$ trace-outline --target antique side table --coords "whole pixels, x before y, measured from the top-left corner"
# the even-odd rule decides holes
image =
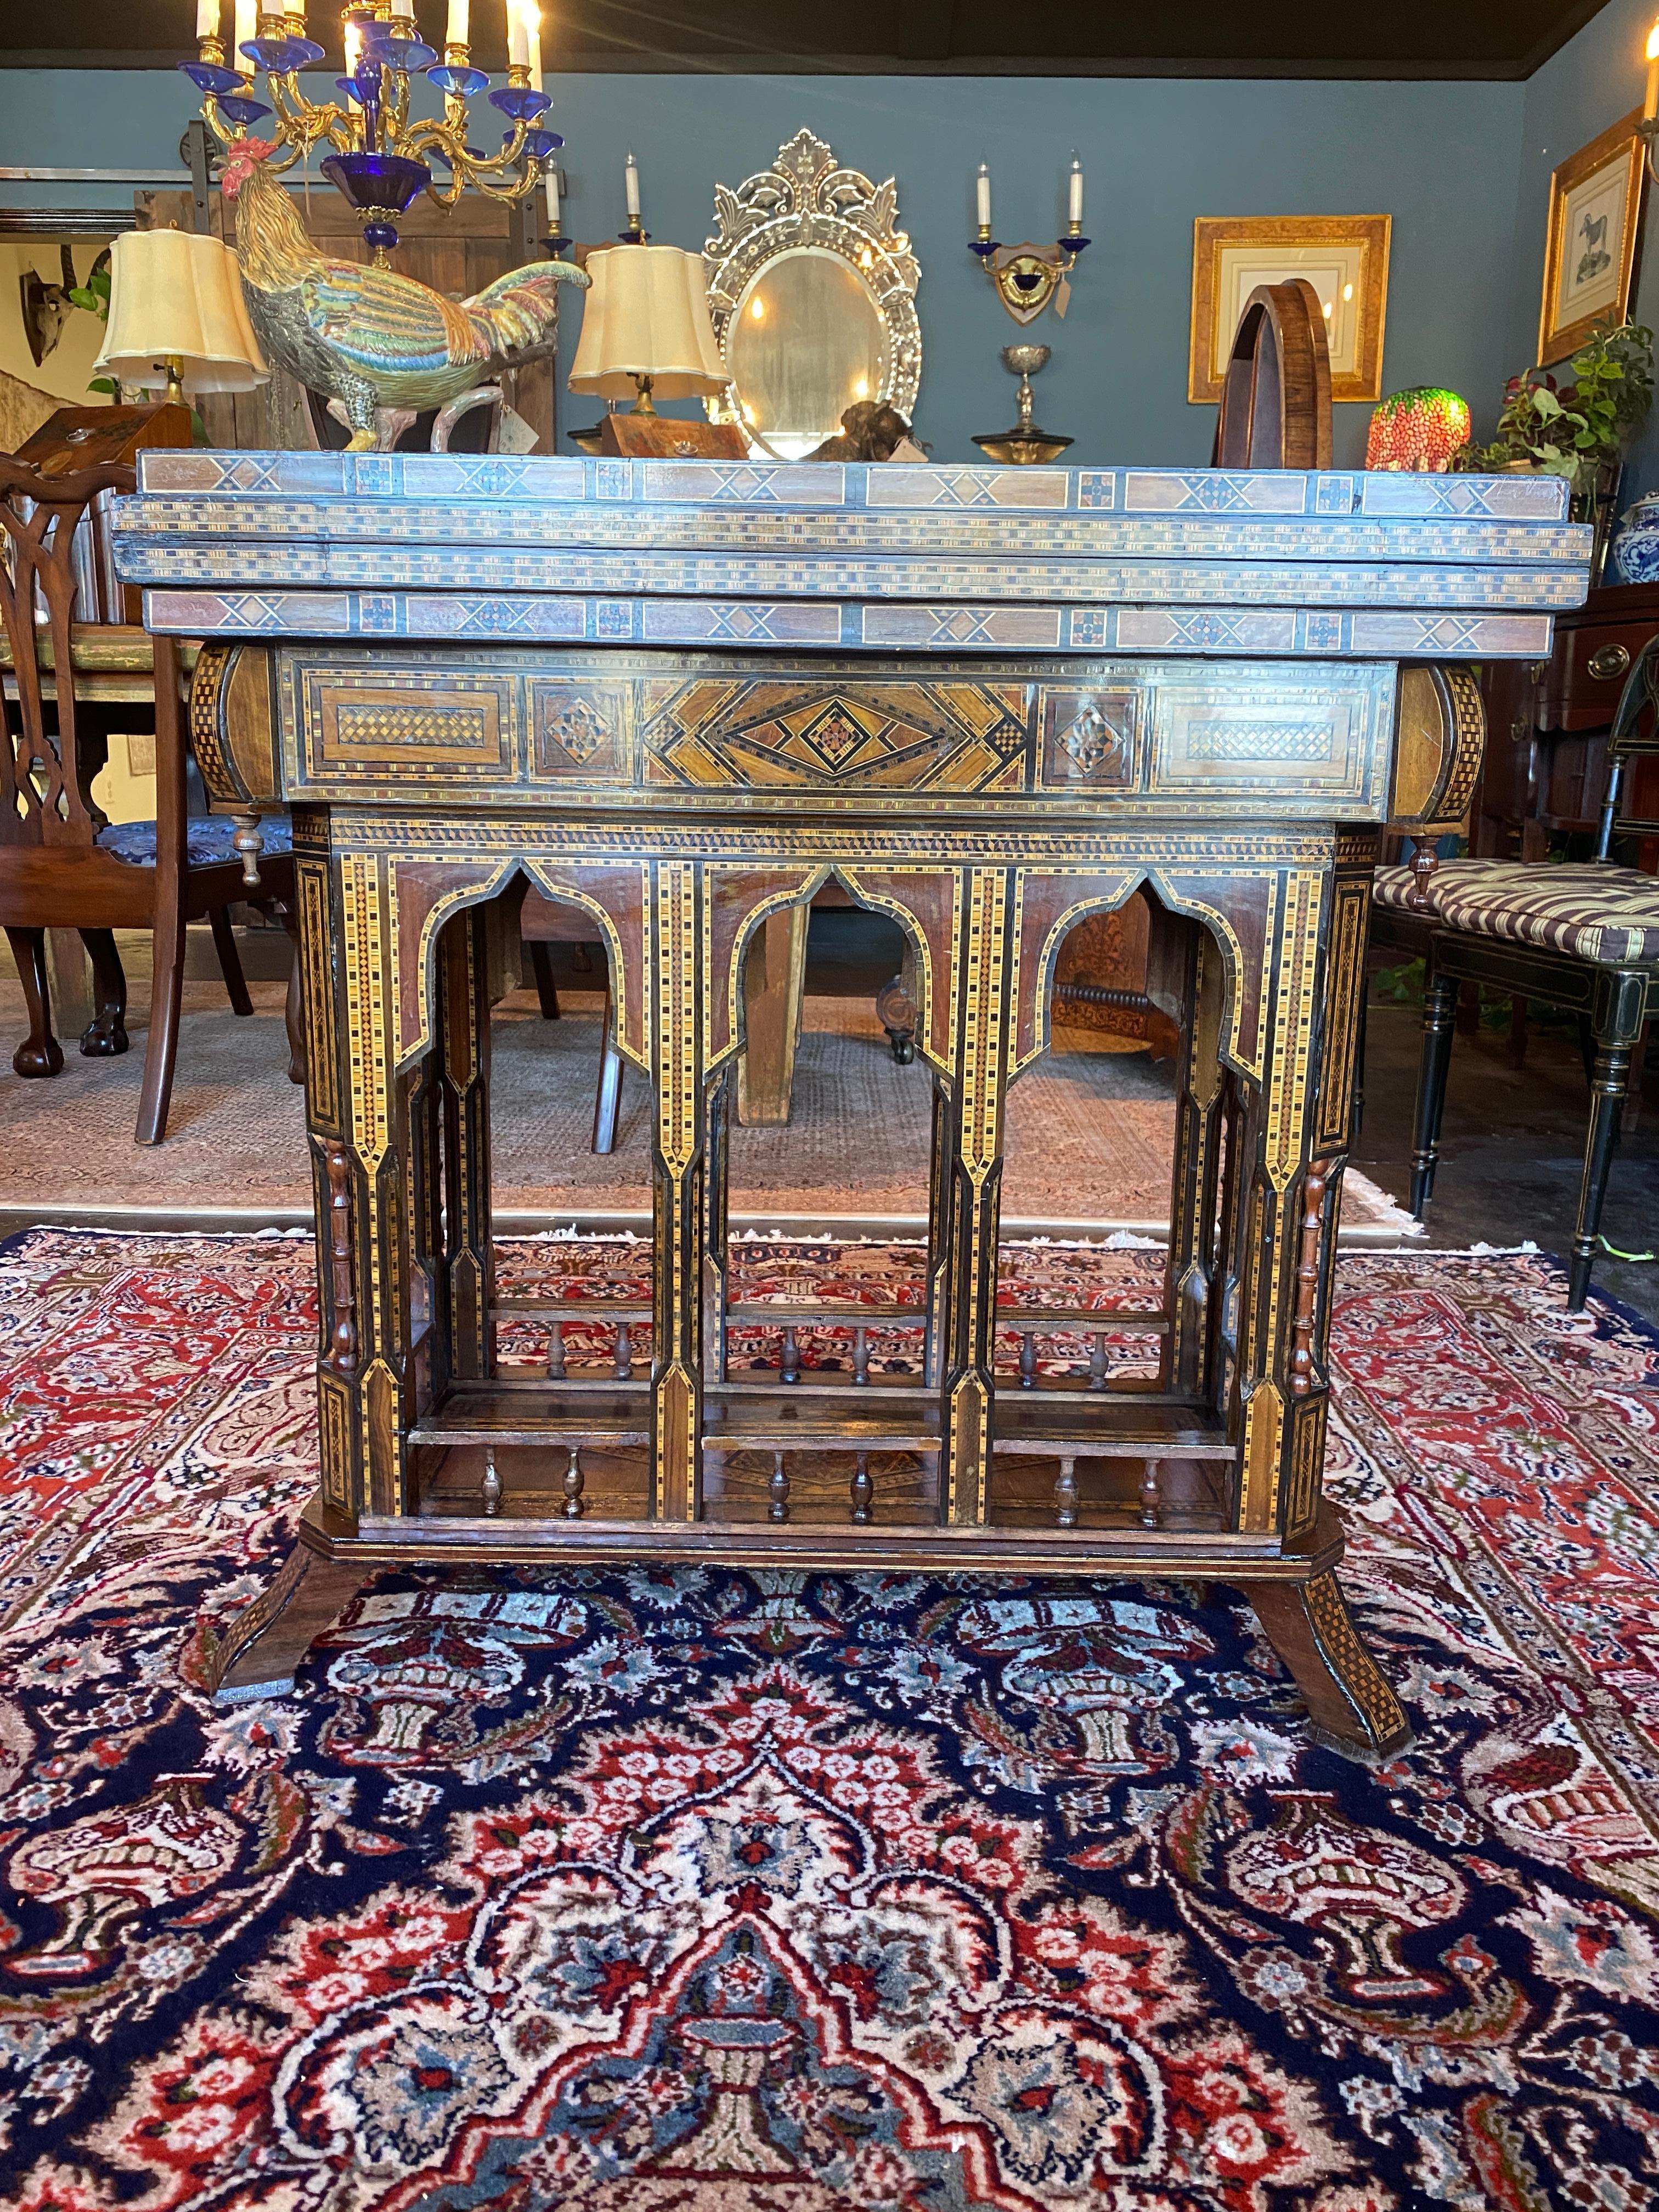
[[[192,692],[193,744],[216,804],[242,816],[251,866],[263,807],[293,810],[323,1312],[318,1377],[321,1482],[289,1562],[218,1648],[221,1695],[269,1693],[373,1569],[434,1563],[639,1561],[1220,1578],[1244,1588],[1327,1739],[1359,1756],[1389,1755],[1407,1741],[1403,1711],[1353,1628],[1335,1577],[1342,1533],[1322,1496],[1333,1227],[1349,1130],[1372,866],[1385,823],[1428,831],[1461,819],[1479,762],[1482,726],[1469,661],[1547,655],[1553,613],[1583,599],[1589,550],[1556,479],[219,453],[152,453],[121,519],[119,559],[154,630],[206,638]],[[771,1374],[730,1369],[724,1139],[750,933],[832,878],[907,933],[936,1106],[923,1353],[909,1376],[870,1375],[860,1310],[853,1375]],[[1049,976],[1066,933],[1146,884],[1168,918],[1148,994],[1183,1026],[1170,1247],[1161,1311],[1109,1317],[1148,1353],[1126,1364],[1103,1340],[1087,1375],[1013,1389],[996,1376],[999,1199],[1007,1090],[1046,1048]],[[564,1358],[559,1303],[531,1300],[550,1334],[545,1376],[497,1373],[489,1205],[489,1015],[495,957],[526,885],[584,910],[609,947],[617,1044],[653,1089],[654,1268],[648,1373],[577,1371]],[[1078,1314],[1019,1315],[1024,1330],[1082,1326]]]

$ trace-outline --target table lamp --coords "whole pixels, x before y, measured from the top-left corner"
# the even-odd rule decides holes
[[[586,264],[591,284],[584,297],[582,327],[568,382],[571,391],[613,399],[635,395],[635,406],[626,414],[605,417],[604,450],[674,456],[712,453],[744,459],[748,443],[739,426],[664,421],[657,416],[653,400],[711,396],[725,390],[731,380],[714,336],[701,258],[671,246],[627,245],[593,252]]]
[[[247,316],[237,263],[232,252],[216,237],[170,228],[124,233],[112,244],[110,307],[104,343],[94,368],[125,386],[164,390],[168,400],[183,401],[185,393],[243,392],[269,380],[270,373]]]

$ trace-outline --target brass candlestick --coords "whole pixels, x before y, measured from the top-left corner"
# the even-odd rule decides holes
[[[1039,373],[1050,359],[1050,348],[1037,344],[1015,344],[1001,349],[1000,358],[1006,371],[1019,377],[1018,420],[1009,431],[975,436],[973,441],[994,461],[1018,465],[1042,465],[1054,461],[1074,441],[1068,436],[1048,432],[1034,422],[1031,377]]]

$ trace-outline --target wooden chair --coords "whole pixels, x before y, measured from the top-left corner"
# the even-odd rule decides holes
[[[111,825],[87,795],[106,757],[112,725],[130,721],[131,711],[76,701],[77,669],[92,658],[99,626],[76,624],[76,526],[100,495],[135,489],[135,471],[112,465],[48,477],[9,456],[0,456],[0,517],[9,558],[0,568],[0,608],[13,665],[15,697],[7,701],[7,743],[0,747],[0,913],[22,984],[31,1027],[12,1062],[20,1077],[52,1077],[63,1068],[63,1050],[52,1030],[45,939],[48,927],[78,930],[92,963],[95,1012],[79,1048],[89,1058],[125,1053],[125,982],[112,931],[149,927],[155,947],[152,1004],[136,1140],[157,1144],[164,1133],[178,1040],[188,921],[209,917],[234,1012],[252,1013],[227,909],[246,894],[228,820],[188,818],[178,652],[170,639],[153,641],[157,809],[155,823]],[[267,825],[263,907],[291,909],[293,871],[285,823]]]
[[[1589,1028],[1591,1109],[1577,1222],[1571,1250],[1568,1311],[1582,1310],[1587,1297],[1610,1166],[1619,1136],[1629,1073],[1647,1022],[1659,1012],[1659,878],[1601,862],[1552,866],[1475,859],[1441,860],[1430,873],[1400,866],[1378,871],[1373,895],[1379,906],[1397,915],[1426,915],[1428,925],[1423,1043],[1417,1098],[1411,1194],[1411,1212],[1421,1219],[1432,1194],[1459,988],[1466,981],[1577,1012]]]

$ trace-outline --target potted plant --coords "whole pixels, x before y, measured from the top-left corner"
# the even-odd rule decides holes
[[[1571,380],[1562,385],[1551,373],[1537,368],[1509,380],[1493,442],[1464,448],[1455,465],[1481,472],[1531,469],[1566,477],[1571,486],[1573,516],[1595,527],[1591,581],[1599,581],[1614,515],[1625,446],[1651,402],[1654,366],[1652,332],[1642,325],[1628,324],[1597,329],[1566,365]]]

